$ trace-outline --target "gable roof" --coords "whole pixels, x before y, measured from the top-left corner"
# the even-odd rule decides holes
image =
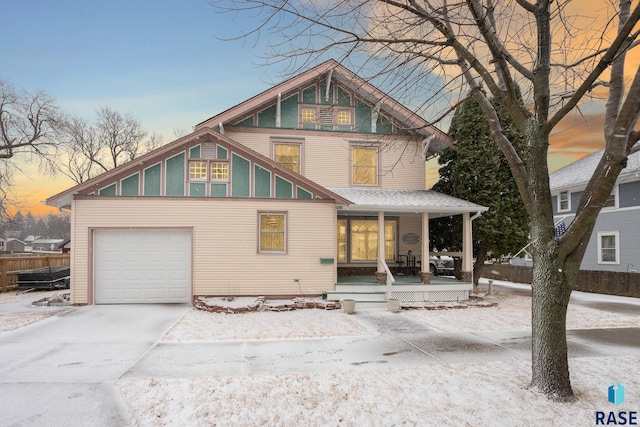
[[[107,184],[117,179],[139,171],[142,167],[146,167],[157,163],[159,159],[186,149],[191,146],[201,142],[213,140],[220,142],[242,156],[252,159],[258,163],[266,166],[277,173],[278,175],[295,183],[301,183],[310,189],[321,198],[333,200],[339,203],[349,203],[347,200],[303,176],[293,172],[272,160],[225,136],[217,133],[207,128],[202,128],[135,159],[82,183],[61,192],[45,200],[45,204],[60,208],[70,206],[74,195],[96,192]]]
[[[357,93],[358,97],[364,100],[372,106],[380,105],[380,112],[405,124],[424,138],[433,137],[428,146],[429,153],[434,154],[440,152],[445,148],[453,146],[453,140],[445,133],[385,93],[352,72],[334,60],[331,59],[309,70],[287,80],[196,125],[196,129],[209,128],[217,129],[222,125],[233,123],[244,118],[247,113],[257,108],[269,106],[278,96],[305,86],[316,80],[321,76],[329,73],[341,85]]]
[[[605,150],[601,149],[550,174],[549,176],[551,192],[574,187],[586,186],[594,172]],[[640,170],[640,150],[628,156],[627,166],[620,172],[620,177],[636,173]]]

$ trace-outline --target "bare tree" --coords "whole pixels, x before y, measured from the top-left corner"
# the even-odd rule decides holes
[[[124,115],[108,107],[102,107],[97,113],[96,124],[91,124],[78,117],[69,117],[64,128],[64,139],[67,161],[61,169],[62,173],[77,183],[81,183],[100,173],[107,171],[150,151],[162,145],[162,136],[154,132],[150,134],[146,131],[138,120],[128,115]]]
[[[568,0],[463,0],[452,2],[445,0],[336,0],[327,2],[262,0],[213,1],[221,11],[244,14],[256,20],[255,31],[237,37],[252,37],[267,33],[276,38],[271,62],[284,61],[295,71],[327,56],[337,56],[363,77],[372,79],[399,100],[415,107],[416,112],[434,114],[437,106],[471,95],[480,105],[491,126],[491,139],[505,154],[531,220],[530,231],[534,253],[532,293],[532,376],[530,388],[558,401],[575,400],[569,377],[566,334],[566,315],[569,298],[576,282],[579,268],[597,217],[640,134],[634,130],[640,109],[640,69],[632,69],[632,79],[626,81],[624,73],[626,54],[637,46],[640,5],[632,6],[631,0],[609,0],[590,10],[577,9],[584,2]],[[547,158],[550,134],[562,119],[580,110],[581,103],[595,99],[600,92],[608,99],[605,109],[604,154],[582,197],[574,221],[563,236],[555,237]],[[525,135],[527,162],[523,161],[505,135],[489,97],[504,105],[520,132]],[[522,89],[525,105],[518,101],[517,86]]]
[[[14,173],[21,170],[19,164],[13,160],[18,159],[32,163],[37,163],[41,171],[51,173],[55,172],[55,161],[58,150],[56,135],[62,123],[62,114],[54,99],[42,91],[30,92],[16,90],[12,84],[0,79],[0,210],[4,212],[8,199]]]

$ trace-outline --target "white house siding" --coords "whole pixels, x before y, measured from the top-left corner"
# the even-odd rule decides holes
[[[300,132],[296,138],[302,137],[302,155],[303,161],[302,172],[304,176],[325,187],[350,187],[351,164],[350,159],[350,143],[362,141],[357,135],[350,139],[348,135],[339,137]],[[421,143],[398,141],[391,143],[381,142],[383,147],[380,161],[381,187],[391,189],[425,189],[425,166],[422,160]],[[272,158],[271,145],[272,138],[282,137],[286,141],[293,136],[252,132],[226,132],[227,136],[267,157]]]
[[[183,199],[101,197],[75,200],[73,204],[73,232],[74,249],[72,257],[72,304],[92,304],[91,228],[125,229],[130,228],[149,228],[153,229],[192,228],[193,295],[316,295],[334,288],[336,273],[335,264],[321,264],[320,258],[335,258],[335,205],[331,202],[252,199],[207,200]],[[287,212],[288,254],[258,254],[258,215],[260,211]]]

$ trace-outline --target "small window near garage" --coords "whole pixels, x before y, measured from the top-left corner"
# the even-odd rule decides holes
[[[612,232],[598,232],[598,264],[620,264],[619,231],[614,231]]]
[[[286,213],[259,213],[259,252],[264,253],[286,253]]]
[[[558,198],[558,210],[559,212],[568,211],[570,210],[570,202],[569,193],[568,191],[564,191],[559,193]]]

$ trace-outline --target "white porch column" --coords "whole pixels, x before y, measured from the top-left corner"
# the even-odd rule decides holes
[[[382,261],[385,260],[386,255],[385,252],[385,237],[384,216],[384,212],[378,212],[378,249],[377,272],[380,273],[385,273],[385,270]]]
[[[462,268],[463,280],[468,281],[472,280],[473,263],[472,258],[473,249],[472,248],[472,224],[469,211],[468,212],[463,213],[463,251]]]
[[[430,242],[429,237],[430,233],[429,226],[429,212],[422,212],[422,228],[421,251],[421,269],[420,274],[422,283],[430,283],[431,274],[430,271],[429,262]]]

